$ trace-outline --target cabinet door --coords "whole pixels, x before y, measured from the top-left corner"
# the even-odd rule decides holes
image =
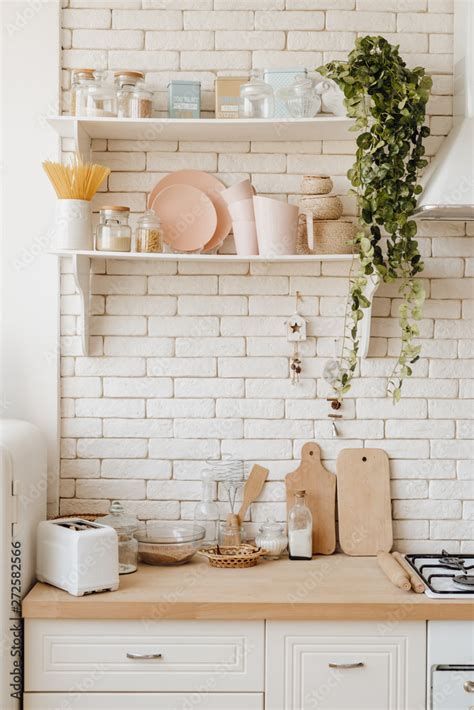
[[[200,692],[203,688],[210,692],[264,692],[264,621],[147,621],[123,620],[115,621],[27,619],[25,625],[25,691],[30,692],[63,692],[72,689],[97,692]]]
[[[263,710],[263,694],[241,693],[216,693],[198,692],[190,694],[182,693],[87,693],[71,692],[69,693],[25,693],[23,706],[24,710],[190,710],[198,709],[203,710]]]
[[[425,622],[267,622],[266,710],[310,710],[315,707],[330,710],[418,710],[425,707]]]

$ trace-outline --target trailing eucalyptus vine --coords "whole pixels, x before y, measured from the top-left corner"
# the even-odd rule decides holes
[[[417,183],[420,170],[425,167],[423,139],[429,135],[429,128],[424,125],[426,106],[432,82],[421,67],[409,69],[399,54],[398,48],[379,36],[358,38],[346,61],[333,61],[317,69],[320,73],[334,80],[344,92],[347,115],[355,120],[354,130],[359,131],[355,163],[347,173],[357,200],[360,227],[354,239],[355,250],[359,252],[359,269],[357,275],[351,277],[339,374],[334,386],[339,401],[349,390],[357,365],[359,346],[357,327],[370,303],[364,292],[370,278],[391,282],[401,278],[399,317],[402,344],[398,358],[388,382],[387,391],[396,403],[400,398],[403,378],[412,374],[411,366],[419,357],[421,347],[412,341],[420,333],[416,321],[421,318],[425,291],[416,275],[424,269],[415,237],[417,230],[416,221],[410,220],[423,187]],[[380,246],[384,233],[388,236],[385,250]]]

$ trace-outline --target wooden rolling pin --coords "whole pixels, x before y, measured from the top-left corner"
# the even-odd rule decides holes
[[[394,585],[403,590],[408,591],[412,590],[410,580],[405,571],[391,555],[390,553],[382,551],[377,552],[377,560],[380,567],[387,577]]]
[[[399,552],[395,551],[392,555],[408,575],[411,585],[413,589],[416,593],[424,593],[425,589],[426,588],[424,584],[415,573],[406,560]]]

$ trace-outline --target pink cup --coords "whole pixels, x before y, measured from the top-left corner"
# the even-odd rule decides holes
[[[228,205],[238,201],[250,199],[255,195],[255,191],[249,179],[243,179],[219,193]]]
[[[247,200],[242,200],[229,204],[228,207],[229,212],[233,221],[255,221],[255,216],[253,203],[253,199],[245,199]]]
[[[256,226],[255,221],[233,221],[233,231],[236,250],[237,255],[246,256],[258,255],[258,244]]]
[[[261,196],[254,196],[253,200],[258,241],[259,254],[268,257],[295,254],[299,211],[298,206],[289,204],[285,202]]]

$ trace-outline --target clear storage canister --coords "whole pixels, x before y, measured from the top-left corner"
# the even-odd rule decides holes
[[[105,206],[100,209],[100,222],[97,228],[96,237],[96,250],[101,251],[116,251],[129,252],[131,249],[131,229],[128,223],[130,209],[125,206]]]
[[[163,231],[161,223],[159,219],[156,215],[153,210],[147,210],[144,214],[138,221],[135,234],[136,240],[136,252],[157,253],[162,252],[163,246]]]
[[[153,92],[147,88],[144,82],[144,74],[139,71],[119,71],[114,74],[115,85],[117,94],[117,113],[118,117],[129,118],[148,118],[152,116],[153,96]]]
[[[274,113],[274,95],[273,88],[255,73],[248,83],[242,84],[240,91],[239,118],[271,118]]]
[[[116,530],[118,537],[119,559],[119,574],[128,574],[136,571],[138,563],[138,542],[133,536],[139,527],[137,518],[133,515],[127,515],[122,505],[118,500],[111,503],[109,515],[100,518],[96,521],[111,527]]]
[[[111,117],[116,116],[116,95],[114,86],[106,82],[106,73],[104,72],[91,69],[77,69],[72,71],[71,104],[71,115],[94,117]]]

